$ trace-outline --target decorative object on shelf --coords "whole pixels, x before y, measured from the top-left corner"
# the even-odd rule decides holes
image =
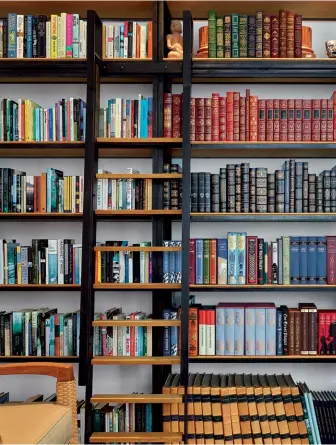
[[[202,26],[199,30],[199,48],[195,57],[198,58],[208,58],[208,26]]]
[[[326,50],[327,50],[327,54],[329,58],[335,58],[336,56],[336,40],[329,40],[325,42]]]
[[[176,58],[181,59],[183,56],[183,37],[181,36],[182,32],[182,26],[180,21],[178,20],[172,20],[171,25],[171,34],[167,34],[167,48],[170,50],[168,54],[168,58],[172,58],[172,59]]]
[[[316,54],[314,52],[312,48],[312,28],[311,28],[307,26],[302,26],[302,58],[316,58]]]

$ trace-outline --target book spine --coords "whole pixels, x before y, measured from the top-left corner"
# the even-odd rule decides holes
[[[245,140],[248,141],[250,140],[250,89],[246,89],[245,106]]]
[[[236,202],[235,204],[236,196],[236,181],[235,174],[236,170],[234,164],[230,164],[228,165],[227,166],[227,211],[230,213],[234,213],[236,208]]]
[[[232,54],[231,49],[231,16],[227,14],[224,18],[224,57],[227,58],[231,58]]]
[[[300,355],[301,353],[301,335],[302,337],[301,328],[301,312],[297,309],[294,314],[294,325],[295,323],[294,333],[295,337],[294,338],[294,354],[296,355]]]
[[[220,307],[217,307],[216,310],[216,355],[225,355],[225,312],[224,308]]]
[[[295,315],[294,310],[289,310],[288,315],[288,355],[290,355],[290,356],[295,354]]]
[[[302,58],[302,15],[296,14],[294,16],[294,57],[297,58]]]
[[[308,239],[307,244],[308,242],[307,251],[307,280],[308,284],[316,284],[317,267],[317,263],[316,259],[317,255],[317,250],[316,237],[308,237]]]
[[[206,355],[214,356],[215,354],[215,348],[216,344],[215,337],[215,310],[209,309],[211,310],[206,310]]]
[[[299,285],[300,283],[300,241],[299,237],[290,237],[290,284],[293,285]]]
[[[271,16],[271,57],[274,58],[278,58],[279,56],[279,18],[276,16]]]
[[[247,284],[258,284],[258,268],[259,264],[258,249],[258,241],[257,237],[253,236],[248,236],[247,239]]]
[[[203,242],[203,284],[210,284],[210,240],[208,239],[204,239]]]
[[[276,207],[275,209],[277,213],[283,213],[285,210],[285,172],[280,170],[276,170],[275,175],[275,199]]]
[[[179,94],[173,94],[172,97],[172,137],[175,138],[180,138],[181,136],[181,110],[182,96]],[[144,122],[144,127],[147,123]]]
[[[274,242],[272,242],[272,284],[278,284],[279,275],[278,274],[279,270],[278,269],[279,262],[278,264],[278,242],[276,241]]]
[[[283,284],[285,285],[289,285],[290,283],[290,237],[286,236],[282,238],[282,246],[283,266]]]
[[[251,58],[255,58],[256,56],[256,19],[255,15],[249,15],[248,18],[248,26],[247,47],[247,57]]]
[[[172,94],[170,93],[164,93],[164,137],[172,137]]]
[[[274,99],[273,102],[273,125],[274,123],[273,130],[273,140],[276,141],[280,141],[280,102],[278,99]]]
[[[295,37],[295,26],[294,13],[291,11],[286,11],[286,21],[287,19],[286,28],[286,35],[287,39],[286,44],[286,57],[289,58],[294,58],[295,48],[294,44],[295,45],[294,41]]]
[[[295,141],[295,100],[293,99],[288,99],[287,104],[287,139],[290,143],[291,142]]]
[[[327,121],[327,141],[333,141],[334,139],[334,107],[333,100],[329,98],[328,102]]]
[[[219,117],[219,94],[217,93],[212,93],[211,106],[211,140],[214,141],[219,141],[220,126]]]
[[[216,16],[216,12],[212,10],[211,9],[208,13],[208,52],[209,58],[216,58],[217,36],[216,23],[217,19]]]
[[[196,284],[203,284],[203,240],[201,239],[197,239],[196,242]]]
[[[211,212],[218,213],[220,212],[220,175],[216,174],[212,174],[210,178],[211,192]]]
[[[217,276],[218,284],[227,284],[228,282],[227,278],[228,276],[228,240],[226,239],[218,239],[217,242]]]
[[[257,141],[258,139],[258,100],[257,96],[250,96],[249,111],[250,109],[250,129],[249,140],[252,141]]]
[[[269,15],[263,15],[263,58],[270,58],[271,56],[271,16]]]
[[[241,196],[242,198],[241,189],[241,179],[242,181],[241,174],[241,165],[237,164],[239,165],[235,165],[235,194],[236,192],[235,201],[235,212],[240,213],[241,211]]]
[[[228,274],[228,284],[233,285],[238,284],[237,262],[236,258],[237,250],[237,234],[229,231],[228,236],[228,268],[227,266]]]
[[[245,352],[247,356],[255,355],[256,353],[256,324],[255,315],[256,309],[253,307],[246,307],[245,310],[245,321],[246,319],[245,326]],[[264,344],[265,342],[265,335],[264,337]]]
[[[280,109],[280,141],[286,142],[287,140],[287,133],[288,129],[287,120],[287,101],[288,100],[284,99],[279,101]]]
[[[247,43],[248,35],[248,17],[247,15],[239,14],[239,57],[244,58],[248,57],[248,41]]]
[[[245,141],[246,135],[246,100],[244,97],[240,97],[239,102],[239,140],[241,141]]]
[[[239,14],[232,14],[231,41],[231,50],[232,58],[239,58]]]
[[[302,106],[302,99],[295,99],[295,115],[294,120],[295,128],[294,133],[295,141],[302,141],[302,111],[303,113]]]
[[[317,267],[316,268],[317,272],[316,273],[316,284],[327,284],[327,261],[326,242],[326,237],[317,237],[317,244],[316,263]]]
[[[166,326],[163,330],[163,356],[170,356],[171,354],[170,348],[171,344],[171,331],[170,327]],[[163,312],[163,319],[166,320],[170,320],[171,318],[171,310],[166,308]]]
[[[226,139],[226,97],[219,96],[219,140],[221,141],[225,141]]]
[[[262,239],[257,239],[258,247],[258,283],[259,285],[263,285],[264,283],[264,240]]]
[[[308,241],[307,237],[300,237],[300,242],[299,240],[300,245],[299,256],[299,268],[300,284],[305,285],[303,284],[308,284]]]
[[[287,56],[287,14],[285,10],[280,10],[279,13],[279,57],[282,58],[286,58]]]
[[[209,268],[210,276],[210,280],[209,284],[217,284],[217,239],[211,239],[210,242],[210,264]]]
[[[196,307],[190,307],[189,310],[189,354],[190,356],[194,356],[198,355],[198,349],[199,344],[198,339],[198,308]]]
[[[266,355],[276,355],[276,308],[266,308]]]
[[[305,142],[311,141],[312,131],[311,113],[312,109],[312,101],[303,99],[302,102],[302,109],[303,107],[302,116],[302,141]]]
[[[313,99],[312,102],[312,109],[311,113],[312,119],[312,141],[315,142],[321,141],[321,100],[319,99]]]
[[[262,58],[263,56],[263,12],[261,11],[257,11],[256,14],[256,58]]]
[[[216,38],[217,36],[216,47],[216,57],[219,58],[224,58],[224,18],[222,15],[221,17],[217,17],[217,33]]]
[[[235,308],[234,311],[234,321],[235,319],[234,326],[234,355],[244,355],[244,308]]]
[[[256,355],[266,355],[266,309],[264,308],[255,308],[255,332],[256,330],[255,337],[256,335],[255,341],[256,345],[255,352]]]
[[[273,129],[274,125],[273,114],[273,99],[270,99],[266,100],[266,141],[273,141]]]
[[[199,310],[199,317],[198,334],[199,342],[198,347],[199,351],[199,355],[203,355],[201,356],[207,355],[207,349],[206,351],[207,341],[207,324],[206,315],[207,311],[205,310]]]
[[[195,113],[196,111],[196,141],[204,141],[205,139],[205,102],[203,98],[196,98]],[[233,101],[232,104],[233,106]]]
[[[336,237],[332,236],[327,236],[326,250],[327,262],[327,284],[336,284]]]
[[[14,13],[9,13],[8,16],[8,48],[7,57],[10,58],[16,58],[17,56],[17,15]]]
[[[239,124],[240,118],[240,110],[239,112],[240,106],[240,93],[234,92],[233,95],[233,141],[239,141],[240,131],[240,122]]]
[[[318,350],[318,328],[317,309],[315,308],[309,308],[308,319],[308,330],[309,328],[308,337],[308,353],[311,355],[316,355]]]
[[[328,118],[328,100],[326,99],[322,99],[321,102],[321,141],[327,141]]]
[[[237,284],[242,285],[246,284],[246,233],[238,233],[237,236],[236,256],[237,278]]]
[[[282,310],[277,308],[276,313],[276,355],[278,356],[282,356],[283,354],[283,345],[282,341],[283,335],[283,314]]]
[[[196,139],[196,102],[195,98],[191,98],[190,101],[190,141],[195,141]]]
[[[258,100],[258,141],[265,141],[266,139],[266,101],[264,100]]]
[[[301,332],[301,343],[300,354],[302,355],[306,355],[308,354],[309,346],[309,329],[308,325],[309,321],[309,316],[308,309],[306,308],[301,308],[300,312],[301,320],[301,324],[300,328]]]
[[[67,14],[66,17],[66,57],[68,58],[72,58],[73,54],[73,15],[71,14]]]
[[[18,14],[17,17],[17,31],[16,29],[17,35],[17,58],[23,58],[24,56],[24,16]]]
[[[288,355],[289,351],[288,349],[288,345],[289,321],[289,314],[288,309],[285,305],[282,309],[283,317],[283,322],[282,339],[283,351],[283,355]]]
[[[234,355],[234,308],[225,307],[225,335],[224,337],[225,339],[225,355]]]

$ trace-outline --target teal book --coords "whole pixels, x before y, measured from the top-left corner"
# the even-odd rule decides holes
[[[22,356],[25,354],[24,345],[25,342],[24,337],[24,331],[25,313],[18,311],[19,312],[13,311],[12,330],[12,352],[14,356]]]
[[[152,432],[152,404],[146,404],[145,407],[145,432]]]
[[[239,58],[239,14],[232,14],[232,22],[231,27],[232,31],[231,38],[232,58]]]
[[[63,314],[59,314],[59,328],[60,346],[60,356],[64,356],[64,316]]]
[[[58,252],[57,240],[48,240],[48,271],[49,283],[47,284],[57,284],[58,282],[58,263],[57,250]]]
[[[55,317],[56,316],[52,315],[50,317],[50,328],[49,347],[49,356],[55,356]]]
[[[238,264],[237,255],[237,233],[231,232],[229,232],[228,235],[228,284],[230,285],[234,285],[238,284],[238,273],[237,268]]]
[[[16,253],[18,244],[16,243],[8,243],[7,246],[7,256],[8,276],[8,284],[15,284],[17,283],[16,270]]]

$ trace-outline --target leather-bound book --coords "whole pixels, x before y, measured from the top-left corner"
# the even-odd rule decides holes
[[[311,129],[312,131],[311,124],[311,111],[312,101],[310,100],[303,99],[302,102],[303,111],[302,130],[302,141],[307,142],[307,141],[311,141]]]
[[[204,141],[205,139],[205,128],[204,130],[205,124],[205,115],[204,102],[204,98],[196,98],[195,100],[196,126],[196,141]]]
[[[234,111],[233,106],[233,92],[227,92],[226,105],[226,112],[227,110],[226,117],[226,140],[229,141],[233,141],[233,115]]]
[[[262,438],[259,418],[257,409],[257,405],[252,382],[252,374],[244,374],[244,386],[246,387],[246,391],[248,406],[248,413],[250,418],[251,426],[251,431],[253,436],[253,440],[254,444],[263,444]]]
[[[235,141],[239,141],[239,115],[240,97],[240,93],[234,91],[233,96],[233,140]]]
[[[301,440],[300,438],[297,419],[296,418],[294,405],[291,390],[287,384],[283,375],[277,375],[276,378],[279,387],[280,387],[282,398],[284,402],[283,404],[286,418],[287,418],[288,429],[291,441],[289,443],[296,444],[301,444]]]
[[[241,193],[242,201],[242,212],[245,213],[249,213],[250,190],[250,164],[248,163],[243,163],[241,164],[242,186],[242,195]]]
[[[248,30],[248,17],[249,16],[240,14],[239,17],[239,57],[242,58],[247,58],[248,54],[247,52],[248,48],[247,46]]]
[[[231,33],[231,52],[232,58],[239,58],[239,14],[232,14]]]
[[[326,99],[322,99],[321,102],[321,141],[327,141],[327,124],[328,106],[328,100]]]
[[[212,106],[212,100],[209,98],[205,98],[204,101],[204,140],[207,141],[211,141],[211,130],[212,130],[211,126]]]
[[[230,404],[230,400],[228,384],[228,376],[225,374],[221,374],[220,379],[220,385],[221,385],[220,389],[221,405],[223,422],[223,426],[224,438],[225,444],[233,444],[232,426],[231,417]]]
[[[167,404],[163,404],[162,406],[163,426],[163,431],[166,432],[170,433],[171,431],[171,418],[170,405],[169,403]],[[162,389],[162,393],[166,395],[170,394],[170,389],[174,378],[176,374],[169,374],[165,383]]]
[[[241,213],[241,178],[241,164],[236,164],[235,167],[235,194],[236,192],[235,201],[235,212],[240,213]]]
[[[280,102],[280,141],[285,142],[287,141],[287,126],[288,128],[287,121],[287,99],[282,99],[278,102]]]
[[[246,123],[246,101],[245,97],[240,97],[239,114],[239,140],[241,141],[245,141],[246,139],[246,133],[245,129]]]
[[[294,58],[294,13],[291,11],[287,11],[287,45],[286,43],[287,49],[287,58]]]
[[[299,307],[301,314],[301,355],[308,355],[309,347],[309,312],[308,307],[306,307],[305,303],[299,303]]]
[[[240,426],[242,437],[242,444],[250,444],[252,439],[251,423],[249,415],[248,402],[246,392],[246,388],[244,382],[244,376],[241,374],[235,374],[235,382],[237,389],[238,410],[240,422]]]
[[[222,413],[222,406],[220,395],[220,375],[216,374],[213,374],[211,380],[211,407],[213,423],[214,439],[214,444],[223,444],[224,442],[223,420]]]
[[[313,100],[312,101],[312,141],[317,142],[321,140],[321,100],[319,99],[315,99]]]
[[[299,309],[297,309],[294,314],[295,330],[294,349],[295,356],[296,355],[300,355],[301,353],[301,313]]]
[[[263,12],[261,11],[257,11],[256,14],[256,58],[262,58],[263,56]]]
[[[216,12],[212,10],[211,9],[208,13],[208,50],[209,58],[216,58],[216,43],[217,39],[216,28]]]
[[[180,94],[173,94],[172,97],[172,137],[175,138],[179,138],[182,136],[181,127],[181,115],[182,99],[182,95]]]
[[[220,96],[219,99],[219,140],[222,141],[226,141],[226,97]]]
[[[247,239],[247,275],[248,281],[247,279],[247,284],[254,284],[254,285],[258,284],[258,274],[257,269],[258,261],[258,240],[256,236],[248,236]]]
[[[188,380],[187,395],[187,405],[188,427],[188,443],[192,443],[194,444],[196,443],[195,424],[194,405],[193,400],[193,388],[196,377],[196,374],[189,374]]]
[[[247,57],[251,58],[255,58],[256,56],[256,17],[253,15],[249,15],[248,18],[248,26],[247,47]]]
[[[296,309],[289,308],[288,311],[288,355],[294,355],[295,353],[295,313]]]
[[[302,141],[302,99],[295,99],[295,118],[294,116],[295,130],[294,136],[296,142],[301,141]]]
[[[328,285],[332,284],[336,284],[336,237],[334,236],[327,236],[327,283]]]
[[[266,139],[266,102],[263,98],[262,100],[258,100],[258,141],[265,141]]]
[[[172,137],[172,97],[171,93],[164,93],[164,137]]]
[[[293,99],[288,99],[287,104],[287,139],[290,143],[291,142],[295,141],[295,100]]]
[[[190,141],[195,141],[196,139],[196,102],[195,98],[191,98],[190,101]]]
[[[279,141],[280,139],[280,102],[278,99],[274,99],[273,104],[273,124],[274,122],[273,131],[273,140],[275,141]]]
[[[278,16],[271,16],[271,57],[274,58],[278,58],[279,56],[279,20]]]
[[[333,139],[335,142],[336,138],[336,92],[335,90],[331,98],[333,102]]]
[[[273,99],[270,99],[266,100],[266,141],[273,141],[273,129],[274,125],[273,112]]]
[[[211,110],[211,140],[214,141],[219,141],[219,129],[220,125],[219,120],[219,93],[212,93]]]
[[[221,17],[217,17],[217,35],[216,50],[216,54],[217,58],[223,58],[224,56],[224,19],[222,15]]]
[[[334,106],[333,99],[328,99],[328,103],[327,120],[327,141],[333,141],[334,139]]]
[[[196,58],[208,58],[208,26],[201,26],[199,30],[199,48],[196,55]]]
[[[232,428],[232,432],[234,440],[234,443],[242,443],[241,436],[240,421],[239,416],[238,405],[237,392],[237,388],[235,382],[235,374],[229,374],[228,378],[228,382],[230,402],[229,401],[231,420]]]
[[[271,16],[269,15],[263,15],[263,44],[262,42],[263,48],[263,58],[270,58],[271,56]]]
[[[302,58],[302,15],[296,14],[295,13],[294,20],[294,57],[297,58]]]
[[[280,10],[279,13],[279,57],[282,58],[286,58],[287,56],[287,14],[285,10]]]
[[[258,97],[256,96],[250,96],[250,136],[249,140],[252,141],[257,141],[258,139]]]
[[[193,399],[193,408],[195,421],[195,425],[196,443],[204,443],[204,435],[203,418],[202,413],[201,390],[201,386],[203,375],[201,374],[197,374],[194,383],[192,387]]]
[[[199,307],[195,306],[189,308],[189,355],[192,356],[197,356],[198,354],[198,308]]]
[[[232,57],[231,44],[231,17],[232,16],[228,15],[224,17],[224,57],[226,58],[230,58]]]
[[[248,141],[250,140],[250,89],[246,89],[246,96],[245,100],[246,104],[245,109],[245,140]]]
[[[264,444],[274,443],[274,436],[279,434],[278,424],[276,418],[275,408],[270,386],[267,380],[267,375],[260,375],[259,377],[263,392],[263,396],[265,404],[267,418],[268,418],[269,429],[270,433],[263,437],[264,441]]]
[[[204,437],[204,441],[201,443],[209,444],[213,444],[214,440],[213,433],[214,435],[213,424],[211,405],[211,374],[204,374],[202,381],[201,388],[201,393],[202,411],[203,417]]]

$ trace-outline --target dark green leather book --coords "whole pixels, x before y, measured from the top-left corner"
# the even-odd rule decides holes
[[[262,58],[263,56],[263,13],[262,11],[258,11],[257,13],[256,11],[256,58]]]
[[[216,57],[219,58],[224,58],[224,18],[223,16],[221,17],[217,17],[216,33],[217,37],[216,45]]]
[[[248,19],[247,15],[239,15],[239,57],[243,58],[247,58],[247,44],[248,24]]]
[[[239,14],[232,14],[232,31],[231,36],[232,44],[231,42],[232,54],[232,58],[238,58],[239,56]]]
[[[226,58],[230,58],[232,57],[231,50],[231,17],[232,16],[228,15],[224,17],[224,57]]]
[[[210,240],[208,239],[204,239],[203,242],[203,284],[209,284],[210,282]]]
[[[209,58],[216,58],[217,50],[217,39],[216,20],[217,20],[216,16],[216,12],[212,10],[211,9],[208,13],[208,52]]]

